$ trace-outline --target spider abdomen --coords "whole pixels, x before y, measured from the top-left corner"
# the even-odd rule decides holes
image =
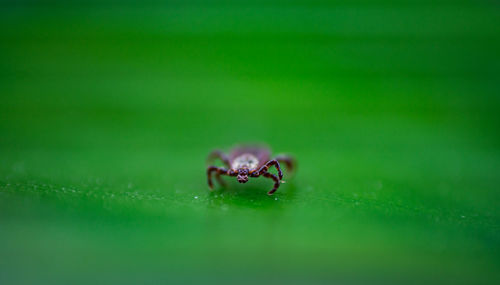
[[[245,153],[241,155],[240,155],[233,160],[231,166],[232,169],[239,169],[243,168],[250,169],[255,169],[259,166],[259,162],[258,158],[254,155],[249,153]]]

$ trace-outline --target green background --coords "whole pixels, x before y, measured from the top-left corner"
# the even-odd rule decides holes
[[[2,284],[54,284],[99,283],[140,284],[177,283],[252,284],[399,283],[498,284],[500,280],[500,214],[499,210],[500,160],[500,9],[496,1],[301,1],[46,1],[3,1],[0,7],[0,278]],[[277,153],[286,152],[296,155],[300,168],[272,197],[266,195],[273,182],[255,178],[243,186],[230,179],[228,189],[207,190],[204,159],[213,148],[229,149],[240,142],[265,142]]]

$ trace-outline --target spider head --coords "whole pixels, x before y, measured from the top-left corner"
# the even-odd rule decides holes
[[[242,168],[238,170],[238,174],[237,179],[239,183],[246,183],[248,180],[248,176],[249,172],[248,169],[246,169]]]

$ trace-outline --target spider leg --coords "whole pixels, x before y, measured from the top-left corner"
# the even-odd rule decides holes
[[[283,175],[279,162],[275,159],[269,161],[261,167],[258,171],[258,173],[265,174],[263,173],[267,172],[270,167],[274,165],[276,168],[278,172],[279,179],[281,180],[283,179]]]
[[[261,173],[260,171],[256,170],[252,171],[250,171],[249,176],[251,177],[258,178],[261,174],[262,176],[263,172]]]
[[[285,164],[287,169],[287,173],[290,172],[290,175],[294,174],[296,170],[297,166],[297,162],[296,161],[293,157],[283,154],[279,155],[275,158],[275,159],[282,164]]]
[[[274,186],[268,193],[268,195],[273,195],[274,192],[278,189],[280,185],[280,181],[276,175],[266,172],[262,174],[265,177],[272,179],[275,183],[274,182]]]
[[[220,179],[220,175],[231,175],[230,171],[224,168],[220,168],[215,166],[209,166],[207,169],[207,179],[208,185],[210,189],[213,189],[212,174],[212,172],[216,172],[216,179]]]
[[[213,150],[215,151],[211,152],[207,158],[207,164],[212,164],[214,160],[218,158],[219,159],[223,162],[226,167],[230,168],[230,160],[229,158],[225,153],[220,150]]]

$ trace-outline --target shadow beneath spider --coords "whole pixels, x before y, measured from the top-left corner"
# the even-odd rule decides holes
[[[264,181],[251,181],[245,184],[229,181],[231,182],[226,182],[228,186],[224,187],[219,185],[216,189],[210,192],[209,196],[209,200],[212,206],[242,206],[252,208],[281,208],[286,205],[285,203],[294,199],[296,190],[295,184],[293,182],[283,183],[277,191],[272,195],[268,195],[267,192],[271,189],[272,185],[270,185]]]

